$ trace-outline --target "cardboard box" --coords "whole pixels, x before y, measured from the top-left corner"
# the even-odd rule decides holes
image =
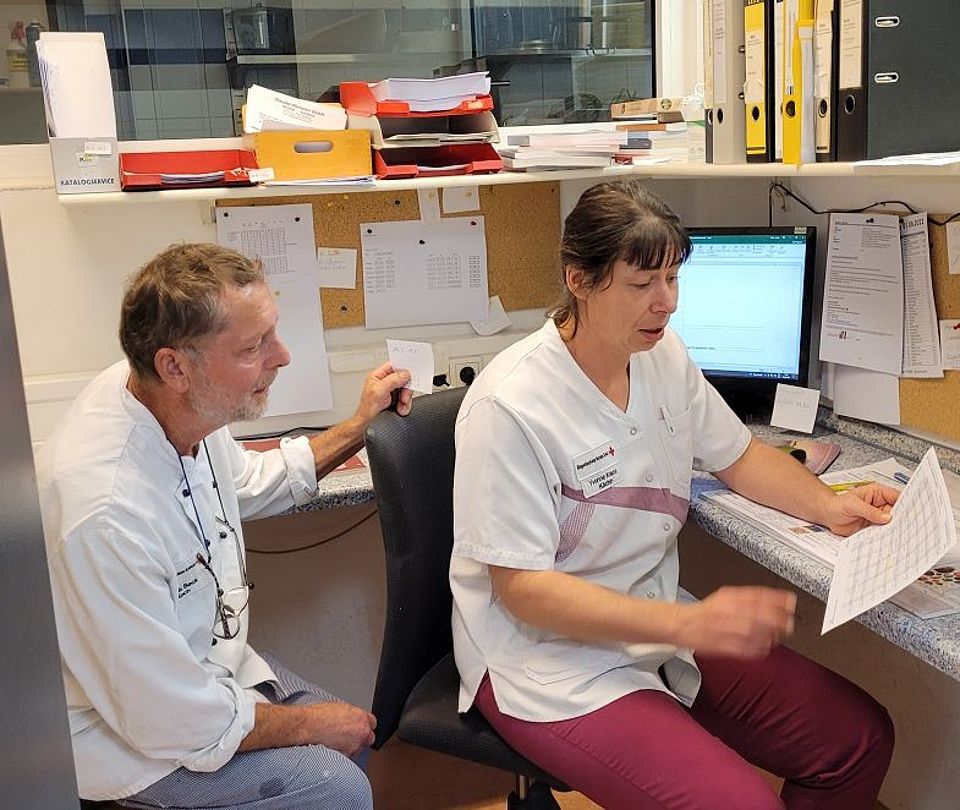
[[[61,138],[51,137],[50,142],[55,188],[59,194],[72,194],[120,191],[119,160],[116,138]]]
[[[244,138],[252,140],[260,168],[273,168],[276,181],[293,180],[328,179],[344,177],[368,176],[372,174],[372,163],[370,133],[365,130],[305,130],[301,131],[271,131],[255,133]]]

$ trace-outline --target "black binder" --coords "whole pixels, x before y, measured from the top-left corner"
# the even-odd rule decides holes
[[[875,0],[870,3],[870,24],[868,48],[866,154],[869,159],[912,153],[960,150],[960,85],[957,74],[958,59],[957,36],[960,31],[960,2],[956,0],[925,0],[906,3],[893,0]]]
[[[841,161],[853,161],[866,159],[867,94],[865,89],[867,66],[869,0],[864,0],[859,4],[839,0],[837,38],[839,43],[837,69],[838,92],[836,110],[836,131],[837,159]],[[857,48],[860,52],[851,58],[852,48]],[[855,14],[860,5],[860,15]]]
[[[960,148],[960,83],[957,79],[957,33],[960,29],[960,3],[955,0],[927,0],[905,3],[894,0],[863,0],[864,16],[862,22],[862,87],[841,85],[838,103],[838,156],[840,160],[876,159],[889,156],[925,152],[955,151]]]

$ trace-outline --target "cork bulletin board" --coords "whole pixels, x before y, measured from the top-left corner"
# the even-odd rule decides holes
[[[545,183],[522,183],[479,187],[481,213],[484,218],[490,295],[499,295],[506,310],[547,307],[560,293],[559,244],[561,231],[559,182]],[[358,249],[356,290],[322,289],[321,298],[325,329],[365,324],[360,232],[361,223],[420,219],[420,211],[417,190],[332,193],[259,199],[222,199],[215,203],[219,207],[308,203],[312,205],[317,246]],[[470,211],[449,216],[472,216]]]
[[[945,371],[942,379],[913,379],[901,378],[899,385],[900,394],[901,422],[903,426],[931,432],[960,441],[960,371]],[[960,275],[950,275],[945,227],[929,222],[932,276],[937,315],[939,319],[960,319]],[[946,216],[934,215],[937,219],[944,220]]]

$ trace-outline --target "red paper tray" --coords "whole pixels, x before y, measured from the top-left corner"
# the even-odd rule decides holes
[[[252,185],[247,171],[258,167],[254,152],[241,149],[203,151],[165,152],[120,153],[120,188],[127,191],[194,188],[245,185]]]
[[[374,171],[379,179],[459,175],[500,172],[504,162],[490,143],[461,143],[440,146],[373,149]]]
[[[475,100],[462,102],[457,108],[430,112],[411,112],[409,102],[397,101],[378,101],[374,96],[367,82],[341,82],[340,87],[340,102],[349,112],[366,116],[436,117],[469,114],[493,110],[493,101],[490,95],[477,96]]]

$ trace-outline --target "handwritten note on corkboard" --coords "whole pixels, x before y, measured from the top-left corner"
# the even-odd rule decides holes
[[[479,187],[481,212],[484,218],[490,294],[500,296],[506,311],[547,307],[560,293],[559,243],[561,230],[559,182],[545,183],[523,183]],[[216,201],[219,207],[308,203],[312,204],[317,246],[358,249],[358,284],[356,289],[323,289],[321,295],[325,328],[364,325],[364,309],[360,230],[361,223],[420,219],[420,211],[417,192],[413,190],[330,193],[257,199],[227,199]]]

